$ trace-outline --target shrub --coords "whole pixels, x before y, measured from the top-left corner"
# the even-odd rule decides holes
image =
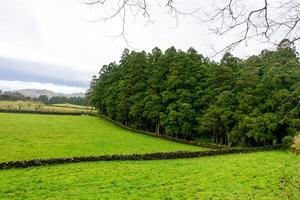
[[[282,140],[283,145],[284,144],[291,145],[293,144],[293,137],[291,136],[285,136]]]
[[[294,138],[294,144],[300,146],[300,132],[298,132]]]
[[[299,154],[300,156],[300,135],[296,135],[298,136],[295,136],[293,140],[294,144],[291,146],[292,150],[293,151],[297,154]]]

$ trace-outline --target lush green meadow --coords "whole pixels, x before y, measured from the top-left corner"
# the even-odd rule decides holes
[[[40,112],[44,112],[67,113],[71,113],[69,114],[76,113],[88,113],[92,112],[91,107],[85,106],[81,106],[69,104],[60,104],[46,105],[40,102],[30,101],[0,101],[0,110],[7,111],[19,111]]]
[[[0,113],[0,121],[1,125],[0,134],[0,161],[21,160],[40,158],[61,157],[82,156],[95,155],[118,154],[146,153],[155,152],[162,152],[182,150],[204,150],[205,148],[178,143],[128,131],[121,128],[103,119],[97,117],[85,116],[26,114],[4,113]]]
[[[121,161],[93,162],[36,167],[24,169],[18,169],[0,170],[0,199],[273,199],[288,199],[287,194],[293,194],[296,199],[300,197],[300,191],[295,186],[300,178],[300,157],[288,151],[270,151],[266,152],[236,154],[187,159],[146,161]],[[54,115],[0,113],[0,162],[12,160],[23,160],[27,159],[80,156],[164,152],[182,150],[190,150],[195,151],[208,149],[174,142],[129,131],[121,128],[101,118],[88,116]]]
[[[190,159],[184,159],[160,161],[124,161],[104,162],[82,163],[40,167],[34,168],[4,170],[0,171],[0,198],[21,199],[32,199],[36,198],[45,199],[151,199],[268,199],[272,200],[277,199],[288,199],[285,190],[289,190],[293,191],[295,196],[300,192],[291,186],[292,180],[287,181],[282,178],[288,178],[293,176],[297,167],[299,168],[300,158],[291,153],[283,151],[265,152],[228,155]],[[295,175],[293,179],[298,178]]]

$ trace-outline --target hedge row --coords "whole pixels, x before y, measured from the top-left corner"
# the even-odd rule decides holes
[[[57,107],[66,108],[70,108],[79,110],[83,110],[87,111],[88,110],[92,110],[90,109],[89,109],[81,107],[76,107],[63,105],[51,104],[47,104],[47,106]]]
[[[149,136],[158,137],[164,139],[173,141],[177,142],[191,145],[204,147],[214,149],[229,149],[229,147],[224,145],[220,145],[208,143],[199,142],[195,141],[187,140],[179,138],[171,137],[173,136],[163,135],[159,134],[145,131],[135,129],[124,125],[118,122],[113,120],[105,115],[98,114],[96,115],[102,118],[115,124],[120,127],[134,132],[144,134]]]
[[[18,110],[8,110],[0,109],[0,113],[12,113],[29,114],[43,114],[60,115],[89,115],[93,116],[97,115],[95,113],[83,112],[52,112],[38,111],[34,111]]]
[[[222,155],[227,154],[242,153],[246,153],[262,151],[280,149],[284,149],[289,148],[285,145],[272,145],[274,146],[269,146],[253,148],[241,148],[223,149],[208,151],[198,151],[194,152],[188,151],[164,152],[143,154],[119,155],[113,155],[91,156],[83,157],[61,158],[38,159],[30,160],[18,161],[14,161],[4,162],[0,163],[0,170],[6,169],[17,168],[25,168],[38,166],[51,165],[82,162],[103,161],[138,160],[158,160],[173,159],[192,158],[208,156]]]

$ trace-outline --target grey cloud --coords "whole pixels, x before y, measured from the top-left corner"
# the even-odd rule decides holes
[[[0,80],[15,80],[31,82],[52,83],[61,85],[81,87],[88,87],[90,77],[86,74],[64,66],[46,63],[38,62],[23,60],[7,58],[0,57]]]

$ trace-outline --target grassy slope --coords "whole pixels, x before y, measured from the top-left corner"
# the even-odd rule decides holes
[[[131,132],[120,128],[113,124],[101,118],[86,116],[70,116],[50,115],[0,113],[0,121],[1,125],[0,134],[0,161],[19,160],[39,158],[80,156],[89,155],[120,154],[145,153],[154,152],[184,150],[203,150],[204,148],[182,144]]]
[[[91,112],[91,111],[90,107],[80,106],[69,104],[60,104],[46,105],[39,102],[29,101],[0,101],[0,108],[1,110],[22,111],[30,111],[49,112],[54,112],[73,113],[78,113],[87,112],[87,113]]]
[[[191,159],[171,160],[164,161],[106,162],[83,163],[52,166],[27,169],[16,169],[0,171],[0,198],[32,198],[37,197],[41,198],[66,199],[140,199],[273,199],[286,199],[286,195],[280,188],[281,177],[286,175],[291,176],[295,172],[295,168],[300,166],[300,158],[288,152],[274,151],[272,152],[263,152],[247,154],[239,154]],[[291,187],[288,183],[286,187]]]

